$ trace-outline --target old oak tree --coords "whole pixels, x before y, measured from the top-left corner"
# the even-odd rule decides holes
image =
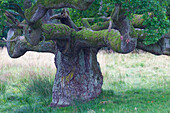
[[[47,52],[53,53],[55,56],[55,63],[57,70],[52,91],[52,101],[51,106],[55,107],[58,106],[62,107],[72,105],[74,99],[86,101],[96,98],[101,92],[103,78],[97,58],[96,56],[99,50],[103,47],[108,47],[119,53],[126,54],[131,52],[136,48],[149,52],[156,55],[170,55],[169,35],[169,5],[166,0],[112,0],[24,0],[3,0],[0,2],[1,28],[8,27],[7,39],[3,39],[7,44],[7,49],[10,57],[17,58],[23,55],[28,51]],[[56,14],[54,13],[60,10],[60,13]],[[18,20],[19,15],[22,19]]]

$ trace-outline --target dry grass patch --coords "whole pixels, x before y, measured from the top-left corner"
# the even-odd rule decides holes
[[[5,78],[16,77],[14,78],[19,78],[23,76],[32,76],[41,75],[43,76],[52,75],[50,74],[55,75],[56,69],[54,63],[54,55],[49,53],[44,53],[28,52],[24,55],[19,58],[16,59],[10,58],[7,52],[6,48],[1,48],[0,51],[0,80],[5,80]]]
[[[123,55],[115,53],[116,54],[106,54],[102,51],[98,53],[98,60],[100,63],[101,69],[104,76],[104,82],[103,89],[110,89],[115,91],[119,91],[124,90],[124,87],[123,86],[119,86],[119,82],[124,84],[126,88],[128,86],[127,90],[130,88],[140,88],[149,87],[147,88],[153,87],[156,85],[160,84],[160,86],[164,85],[165,86],[170,80],[170,57],[168,56],[163,55],[161,56],[157,56],[147,53],[135,54],[137,53],[131,54],[133,53]]]

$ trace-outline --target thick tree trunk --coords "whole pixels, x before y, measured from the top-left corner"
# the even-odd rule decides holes
[[[88,48],[83,48],[85,49],[81,49],[77,55],[69,56],[62,54],[58,49],[55,55],[55,63],[57,70],[57,74],[56,74],[53,88],[52,101],[51,106],[54,107],[58,106],[61,107],[69,106],[74,104],[74,99],[83,101],[87,101],[95,98],[101,93],[101,89],[103,82],[103,78],[101,73],[99,64],[97,61],[97,56],[96,58],[97,51],[96,49]]]

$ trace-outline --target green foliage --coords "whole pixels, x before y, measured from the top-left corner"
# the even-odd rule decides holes
[[[166,13],[168,8],[168,2],[165,0],[141,0],[118,0],[116,1],[122,3],[122,7],[129,10],[127,15],[130,16],[133,14],[143,14],[143,18],[144,20],[143,25],[146,26],[145,31],[147,34],[147,36],[144,43],[147,44],[147,45],[156,43],[164,34],[168,33],[169,27],[170,29],[170,25],[167,15],[166,17]]]
[[[5,42],[1,42],[1,36],[0,39],[0,47],[4,47],[5,46]]]
[[[111,14],[112,10],[114,7],[114,2],[115,4],[114,0],[102,0],[103,1],[101,10],[99,11],[101,4],[100,5],[101,0],[96,0],[95,0],[91,6],[86,10],[85,11],[81,11],[74,9],[69,9],[70,15],[70,16],[75,23],[78,27],[82,26],[82,18],[95,18],[95,22],[96,24],[98,22],[103,20],[98,19],[98,17],[105,16],[107,17],[108,16]]]
[[[145,20],[142,24],[146,26],[145,32],[148,34],[146,39],[145,40],[145,44],[147,44],[147,45],[156,43],[161,37],[163,35],[167,33],[169,28],[170,28],[170,25],[168,17],[165,15],[168,14],[169,16],[170,8],[170,3],[166,0],[120,0],[102,0],[102,4],[101,5],[101,0],[95,0],[91,6],[85,11],[81,11],[73,9],[69,9],[71,17],[78,27],[82,26],[82,18],[95,18],[95,21],[93,22],[97,23],[103,20],[97,19],[97,18],[101,16],[110,16],[110,15],[115,4],[121,4],[124,9],[128,9],[127,14],[129,17],[130,18],[131,18],[133,14],[143,14],[143,19]],[[3,0],[1,1],[0,2],[0,27],[1,31],[0,36],[2,35],[2,30],[6,23],[5,22],[6,19],[4,15],[4,11],[7,10],[7,6],[10,6],[9,3],[14,3],[18,4],[21,8],[23,11],[24,9],[23,4],[24,0]],[[21,20],[23,19],[19,17],[18,17],[17,18]],[[31,0],[33,1],[34,4],[35,2],[35,0]],[[94,23],[90,23],[91,25]]]
[[[7,19],[5,15],[4,14],[4,13],[6,10],[14,12],[13,10],[10,10],[7,8],[12,6],[8,4],[10,3],[14,3],[20,6],[23,11],[24,9],[23,4],[24,0],[3,0],[1,1],[0,2],[0,40],[4,37],[8,36],[7,35],[7,32],[9,28],[6,26],[6,21]],[[15,16],[18,20],[22,21],[24,19],[19,16]],[[0,47],[1,47],[5,45],[5,43],[0,41]]]
[[[6,7],[4,7],[4,3],[5,4],[9,2],[6,0],[2,0],[4,1],[0,1],[0,36],[2,36],[3,32],[2,34],[3,27],[6,25],[5,21],[6,19],[4,15],[4,11],[6,10]],[[0,38],[1,40],[1,37]]]
[[[101,6],[100,3],[101,0],[95,0],[95,1],[88,10],[84,11],[80,11],[73,9],[69,9],[71,17],[75,23],[79,26],[82,26],[82,18],[94,18],[96,19],[95,23],[96,22],[102,21],[97,19],[97,18],[103,15],[106,16],[110,16],[110,15],[115,3],[122,4],[122,6],[124,9],[128,9],[128,12],[127,10],[126,14],[131,20],[133,14],[143,14],[143,19],[145,20],[142,24],[146,26],[145,32],[148,34],[146,38],[144,43],[147,44],[147,45],[156,43],[162,36],[163,35],[167,33],[170,26],[170,24],[167,16],[166,15],[168,9],[169,11],[168,2],[165,0],[141,0],[103,0],[103,3],[101,12],[99,12],[100,6]]]

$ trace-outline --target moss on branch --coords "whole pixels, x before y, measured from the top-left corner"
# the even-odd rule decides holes
[[[45,35],[46,40],[56,40],[69,39],[73,38],[72,39],[77,42],[78,41],[82,41],[86,42],[89,47],[90,44],[90,47],[98,47],[99,45],[102,46],[109,46],[115,51],[120,51],[120,47],[121,43],[120,34],[117,30],[111,30],[111,32],[108,32],[108,30],[94,31],[91,30],[86,28],[83,28],[81,31],[77,32],[74,30],[65,25],[61,24],[43,24],[42,26],[44,37]]]
[[[63,24],[43,24],[42,27],[43,34],[46,40],[51,40],[55,39],[53,40],[59,39],[63,39],[70,38],[71,34],[71,32],[76,32],[74,30],[67,26]]]
[[[115,52],[119,52],[122,53],[121,44],[122,41],[121,36],[119,31],[117,30],[112,29],[109,33],[108,30],[92,31],[93,30],[87,28],[83,28],[82,30],[77,32],[73,29],[65,25],[61,24],[43,24],[41,30],[42,28],[42,32],[43,36],[41,36],[42,40],[44,35],[45,39],[45,40],[40,41],[36,46],[33,46],[28,42],[24,36],[22,36],[22,32],[20,29],[16,30],[14,30],[14,35],[8,40],[12,40],[16,38],[16,37],[20,37],[19,40],[10,42],[7,42],[7,46],[9,54],[11,57],[16,58],[21,56],[27,51],[47,52],[55,53],[56,44],[55,41],[58,41],[68,39],[73,40],[71,41],[74,46],[78,45],[78,47],[89,47],[94,48],[107,47],[105,46],[112,48]],[[145,30],[135,29],[133,27],[131,28],[133,32],[130,33],[131,36],[136,36],[134,37],[138,38],[138,48],[140,48],[151,52],[157,54],[163,54],[163,52],[160,45],[154,45],[146,46],[143,42],[143,41],[146,37],[147,34],[143,32]],[[157,47],[160,50],[156,50]]]
[[[28,20],[30,20],[35,13],[38,8],[38,6],[36,2],[33,6],[28,9],[25,10],[25,15]]]
[[[91,26],[90,28],[93,30],[97,31],[101,30],[108,29],[109,25],[109,21],[105,21],[107,22],[102,22],[104,23],[101,22],[97,24],[97,23]]]
[[[116,30],[112,29],[111,32],[108,32],[108,30],[95,31],[89,30],[84,28],[84,29],[76,33],[74,37],[75,37],[75,40],[79,40],[83,41],[81,40],[88,42],[88,46],[89,44],[93,47],[100,45],[103,46],[107,46],[111,47],[114,51],[119,52],[121,51],[121,46],[120,48],[121,44],[120,33]]]
[[[141,17],[144,15],[136,15],[136,13],[133,17],[132,21],[132,25],[136,28],[145,28],[144,24],[143,26],[144,19]]]
[[[32,50],[30,51],[47,52],[53,52],[56,45],[52,40],[62,40],[69,39],[73,40],[73,45],[74,43],[74,42],[79,43],[79,41],[82,42],[81,41],[85,42],[85,47],[92,47],[94,48],[103,47],[107,46],[112,48],[114,51],[119,52],[121,51],[121,44],[120,33],[116,30],[112,29],[109,33],[108,30],[94,31],[93,31],[89,29],[83,28],[81,31],[77,32],[73,29],[65,25],[61,24],[43,24],[41,27],[42,34],[41,38],[42,40],[35,46],[32,46],[26,39],[26,37],[24,37],[24,39],[16,41],[17,42],[10,42],[8,48],[9,53],[11,57],[18,57],[17,55],[18,53],[20,57],[23,53],[19,53],[21,49],[25,54],[25,50],[26,51]],[[21,30],[16,30],[14,35],[10,40],[15,38],[18,36],[22,36],[22,34]],[[79,46],[80,48],[81,46],[81,42]],[[44,38],[45,36],[45,40],[42,39]],[[17,51],[17,52],[14,51],[18,50]]]

